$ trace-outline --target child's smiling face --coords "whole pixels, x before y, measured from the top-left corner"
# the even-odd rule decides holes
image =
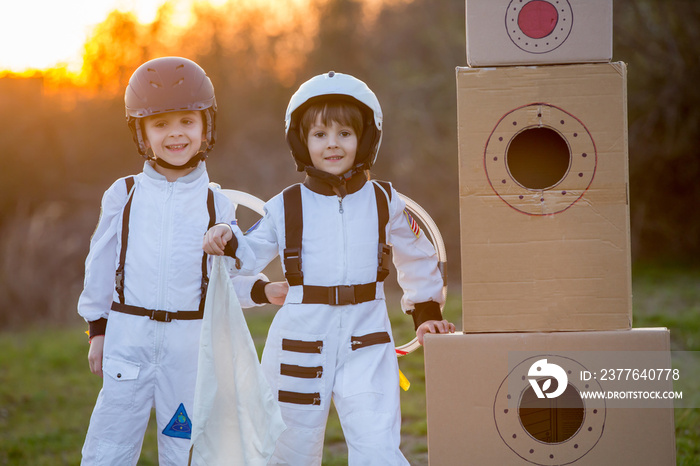
[[[307,137],[307,145],[313,166],[318,169],[334,175],[339,176],[350,170],[354,164],[358,142],[357,134],[351,126],[341,124],[334,120],[324,125],[320,113],[309,130]]]
[[[200,111],[176,111],[145,117],[143,123],[146,139],[146,147],[152,149],[155,157],[163,160],[171,165],[180,166],[188,162],[200,150],[202,142],[206,140],[203,129],[203,119]]]

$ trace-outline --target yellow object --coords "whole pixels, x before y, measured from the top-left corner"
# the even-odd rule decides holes
[[[410,382],[409,381],[401,371],[399,369],[400,386],[404,391],[408,390],[410,386]]]

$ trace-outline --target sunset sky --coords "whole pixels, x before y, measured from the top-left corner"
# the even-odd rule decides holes
[[[153,22],[158,8],[168,0],[3,0],[2,11],[0,18],[0,71],[22,72],[31,69],[43,69],[66,64],[72,71],[77,71],[81,64],[82,46],[94,26],[102,22],[110,12],[116,9],[135,13],[139,21],[145,23]],[[186,15],[192,3],[205,0],[169,0]],[[206,0],[206,2],[215,5],[224,3],[224,0]]]
[[[79,73],[82,65],[83,46],[95,27],[104,22],[110,12],[116,10],[133,13],[141,24],[149,24],[155,20],[159,8],[167,3],[171,9],[169,20],[172,26],[187,26],[192,19],[193,5],[208,5],[217,8],[229,3],[244,9],[248,8],[263,7],[268,9],[266,20],[272,23],[278,23],[294,16],[291,11],[307,8],[309,0],[2,0],[0,11],[0,76],[5,72],[21,73],[36,70],[45,70],[53,68],[66,68],[71,73]],[[375,18],[382,5],[410,2],[412,0],[361,0],[367,20]]]

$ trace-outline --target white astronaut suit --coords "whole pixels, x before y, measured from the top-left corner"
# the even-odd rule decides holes
[[[124,263],[123,296],[115,289],[115,277],[122,243],[123,213],[128,197],[125,179],[117,180],[104,194],[100,220],[91,240],[90,252],[86,260],[85,285],[78,304],[78,313],[90,323],[107,318],[103,357],[103,386],[94,409],[83,450],[83,465],[136,465],[151,411],[155,407],[158,430],[159,463],[165,465],[186,465],[189,455],[191,423],[198,358],[201,318],[180,319],[181,312],[197,312],[202,295],[202,239],[211,221],[207,206],[209,181],[204,162],[199,163],[196,170],[170,183],[147,162],[143,172],[134,177],[133,200],[129,217],[128,242]],[[222,193],[213,192],[217,221],[231,223],[235,214],[233,206]],[[251,284],[261,277],[251,276],[233,280],[244,306],[254,305],[250,297]],[[160,310],[156,316],[134,315],[113,310],[123,297],[125,305],[140,309]]]
[[[289,262],[283,260],[290,287],[285,302],[273,320],[262,357],[262,365],[274,392],[278,397],[287,429],[278,441],[276,451],[270,464],[286,464],[304,466],[321,465],[325,428],[331,400],[335,403],[347,443],[350,465],[403,465],[408,463],[399,449],[400,437],[399,370],[385,301],[383,283],[378,280],[379,207],[377,195],[389,197],[386,242],[393,244],[393,261],[398,273],[398,281],[404,292],[401,305],[404,312],[427,309],[422,317],[413,316],[417,326],[423,321],[440,317],[440,306],[443,302],[442,281],[434,248],[420,231],[412,228],[410,217],[404,212],[405,204],[387,182],[382,184],[390,193],[377,189],[375,182],[366,181],[364,173],[357,173],[349,185],[348,194],[341,198],[322,182],[309,176],[300,188],[303,224],[300,259],[303,284],[294,284],[299,277],[290,280]],[[285,205],[283,193],[266,203],[266,215],[244,238],[256,255],[256,271],[261,270],[278,255],[283,258],[289,245],[285,235]]]

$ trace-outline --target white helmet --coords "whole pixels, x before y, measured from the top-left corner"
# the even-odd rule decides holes
[[[301,117],[306,109],[311,105],[325,99],[344,99],[357,105],[363,114],[363,129],[356,156],[356,165],[362,165],[362,168],[368,169],[374,164],[381,143],[383,115],[379,102],[376,96],[364,82],[350,75],[332,71],[316,76],[302,84],[292,97],[285,114],[285,129],[286,139],[296,163],[298,171],[303,171],[306,166],[313,166],[306,146],[300,138],[299,127]]]

